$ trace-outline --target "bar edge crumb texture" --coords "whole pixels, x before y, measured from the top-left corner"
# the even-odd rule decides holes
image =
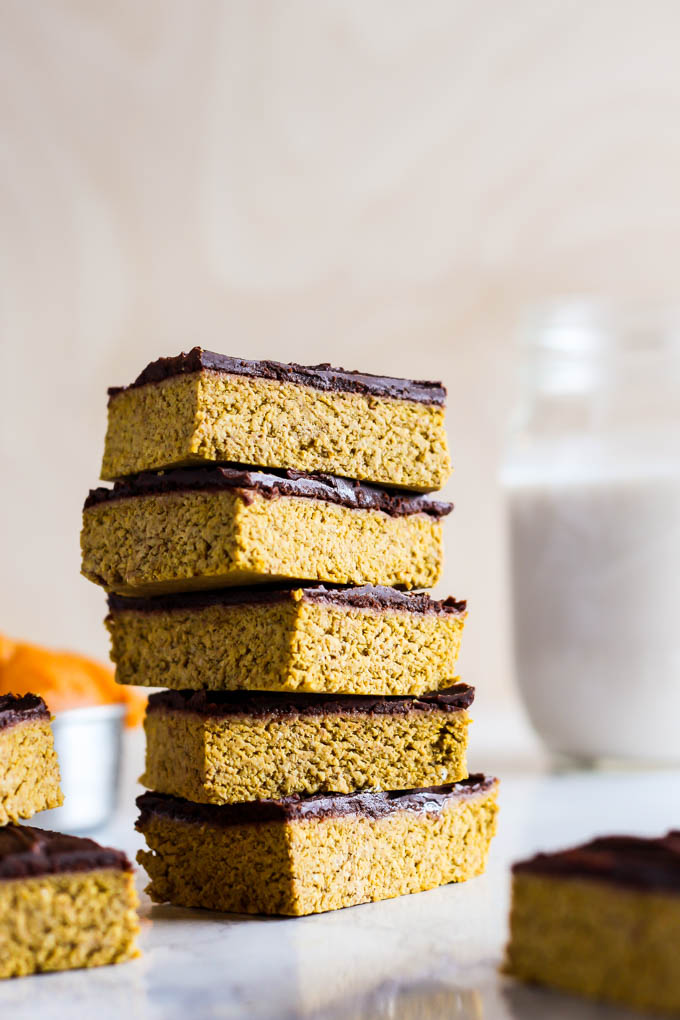
[[[99,846],[92,840],[25,826],[8,825],[0,830],[0,978],[12,978],[36,973],[86,968],[123,962],[138,956],[136,941],[139,929],[133,867],[122,852]]]
[[[270,473],[221,467],[176,470],[162,475],[144,475],[110,488],[93,489],[85,503],[81,536],[82,572],[90,580],[120,594],[145,595],[286,580],[352,584],[381,583],[409,588],[433,586],[440,576],[442,561],[441,517],[451,512],[451,504],[328,477],[301,476],[294,472]],[[306,534],[307,542],[300,543],[299,534]]]
[[[174,689],[257,690],[374,695],[419,695],[452,684],[466,615],[466,603],[450,599],[435,601],[424,593],[407,593],[372,585],[358,588],[267,586],[235,588],[140,599],[110,594],[107,621],[117,682]]]
[[[503,971],[522,981],[637,1010],[677,1014],[680,1010],[680,975],[677,964],[677,938],[680,931],[680,832],[676,831],[659,838],[620,836],[602,837],[569,850],[537,856],[514,865],[509,938]]]
[[[3,764],[0,773],[0,825],[29,818],[41,811],[55,808],[63,804],[58,759],[55,751],[49,711],[43,699],[34,694],[18,695],[0,695],[0,755]]]
[[[140,781],[149,789],[199,803],[224,804],[259,799],[283,798],[292,794],[343,793],[428,787],[462,780],[467,777],[466,757],[468,717],[467,710],[474,698],[474,689],[461,683],[447,691],[421,698],[396,698],[208,692],[166,691],[151,695],[146,713],[146,770]]]
[[[239,913],[301,916],[422,891],[452,882],[464,881],[483,872],[496,824],[497,780],[476,775],[453,786],[401,792],[289,798],[224,806],[200,805],[148,792],[136,800],[141,812],[136,826],[144,835],[150,850],[138,852],[138,862],[145,867],[151,880],[147,890],[153,901]]]
[[[328,365],[308,366],[232,358],[195,348],[186,354],[161,359],[148,365],[130,386],[109,388],[108,422],[101,476],[106,480],[195,463],[228,462],[329,473],[423,492],[441,489],[451,469],[444,424],[446,391],[440,383],[382,377],[336,369]]]

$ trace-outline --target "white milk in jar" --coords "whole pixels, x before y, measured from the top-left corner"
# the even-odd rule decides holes
[[[551,751],[587,760],[608,759],[680,763],[680,337],[668,313],[650,328],[647,314],[641,317],[597,307],[570,304],[553,310],[529,338],[522,410],[518,415],[503,473],[509,527],[517,682],[533,724]]]

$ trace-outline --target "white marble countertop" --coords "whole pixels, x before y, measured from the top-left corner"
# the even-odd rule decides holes
[[[4,982],[0,988],[0,1011],[14,1018],[96,1017],[165,1020],[204,1018],[375,1020],[427,1020],[440,1017],[453,1020],[567,1020],[624,1018],[625,1012],[519,986],[497,974],[506,936],[510,862],[540,849],[558,848],[609,831],[659,834],[680,821],[680,772],[670,771],[551,772],[537,753],[513,753],[510,758],[486,761],[502,779],[500,826],[486,875],[461,886],[450,886],[413,896],[297,919],[249,918],[154,906],[142,895],[142,957],[126,965]],[[142,840],[133,830],[130,806],[97,838],[135,853]],[[129,779],[125,792],[131,805],[133,793]]]

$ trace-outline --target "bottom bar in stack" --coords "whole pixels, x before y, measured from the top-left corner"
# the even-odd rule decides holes
[[[232,912],[293,915],[311,914],[415,892],[465,880],[483,872],[496,824],[497,780],[475,774],[456,784],[425,789],[372,793],[317,795],[223,805],[198,804],[172,796],[148,792],[137,798],[140,813],[136,828],[144,834],[150,851],[140,851],[137,858],[152,878],[147,890],[153,901]]]

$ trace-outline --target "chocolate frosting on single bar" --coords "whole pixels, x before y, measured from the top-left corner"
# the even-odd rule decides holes
[[[446,390],[440,382],[410,380],[350,371],[323,363],[313,366],[302,366],[294,363],[286,364],[268,360],[255,361],[235,358],[207,351],[197,346],[187,353],[161,358],[149,364],[130,386],[108,388],[109,399],[113,398],[123,391],[159,382],[171,377],[205,371],[302,385],[326,392],[338,391],[385,397],[441,406],[445,405]]]
[[[28,721],[50,720],[50,713],[43,699],[35,694],[30,693],[23,695],[5,694],[0,696],[0,730]]]
[[[423,496],[394,490],[390,491],[365,483],[356,482],[341,477],[323,474],[313,475],[291,470],[265,472],[250,467],[207,465],[194,468],[179,468],[161,472],[144,472],[116,482],[112,488],[101,487],[91,490],[84,504],[84,509],[106,502],[139,496],[189,490],[236,489],[246,501],[253,498],[248,493],[253,490],[269,500],[284,497],[302,497],[340,504],[352,509],[370,509],[382,511],[392,516],[405,516],[418,513],[426,513],[436,518],[450,514],[454,504],[436,501]]]
[[[114,849],[102,847],[92,840],[33,827],[10,824],[0,828],[0,880],[27,878],[53,874],[108,869],[131,871],[132,866],[124,853]]]
[[[284,601],[293,600],[296,592],[300,592],[304,601],[325,602],[335,605],[371,609],[376,611],[395,610],[422,614],[451,615],[464,615],[467,603],[450,597],[440,601],[434,600],[425,592],[403,592],[391,587],[366,585],[359,587],[324,585],[308,585],[302,588],[291,587],[289,582],[255,587],[251,586],[182,593],[146,598],[129,597],[112,594],[108,595],[108,605],[111,612],[130,610],[148,613],[186,609],[198,609],[219,605],[241,605],[278,603]]]
[[[514,874],[533,874],[568,878],[591,879],[641,889],[661,889],[680,893],[680,831],[674,830],[659,838],[650,838],[621,835],[601,837],[583,845],[563,851],[549,854],[541,853],[530,859],[516,863],[513,867]]]
[[[166,690],[149,696],[147,713],[168,711],[187,712],[209,717],[244,715],[261,718],[271,716],[319,716],[329,714],[374,715],[405,715],[410,712],[456,712],[465,710],[473,703],[475,691],[473,687],[460,683],[439,691],[417,696],[389,696],[353,695],[235,691],[220,692],[181,690]]]
[[[293,795],[279,800],[264,800],[225,805],[198,804],[168,795],[148,792],[138,797],[136,803],[141,812],[135,827],[140,831],[154,816],[190,823],[206,823],[215,827],[259,823],[308,819],[318,820],[356,814],[364,817],[377,818],[399,811],[411,811],[426,814],[437,814],[454,801],[490,792],[497,783],[496,779],[476,774],[454,784],[413,790],[344,794]]]

